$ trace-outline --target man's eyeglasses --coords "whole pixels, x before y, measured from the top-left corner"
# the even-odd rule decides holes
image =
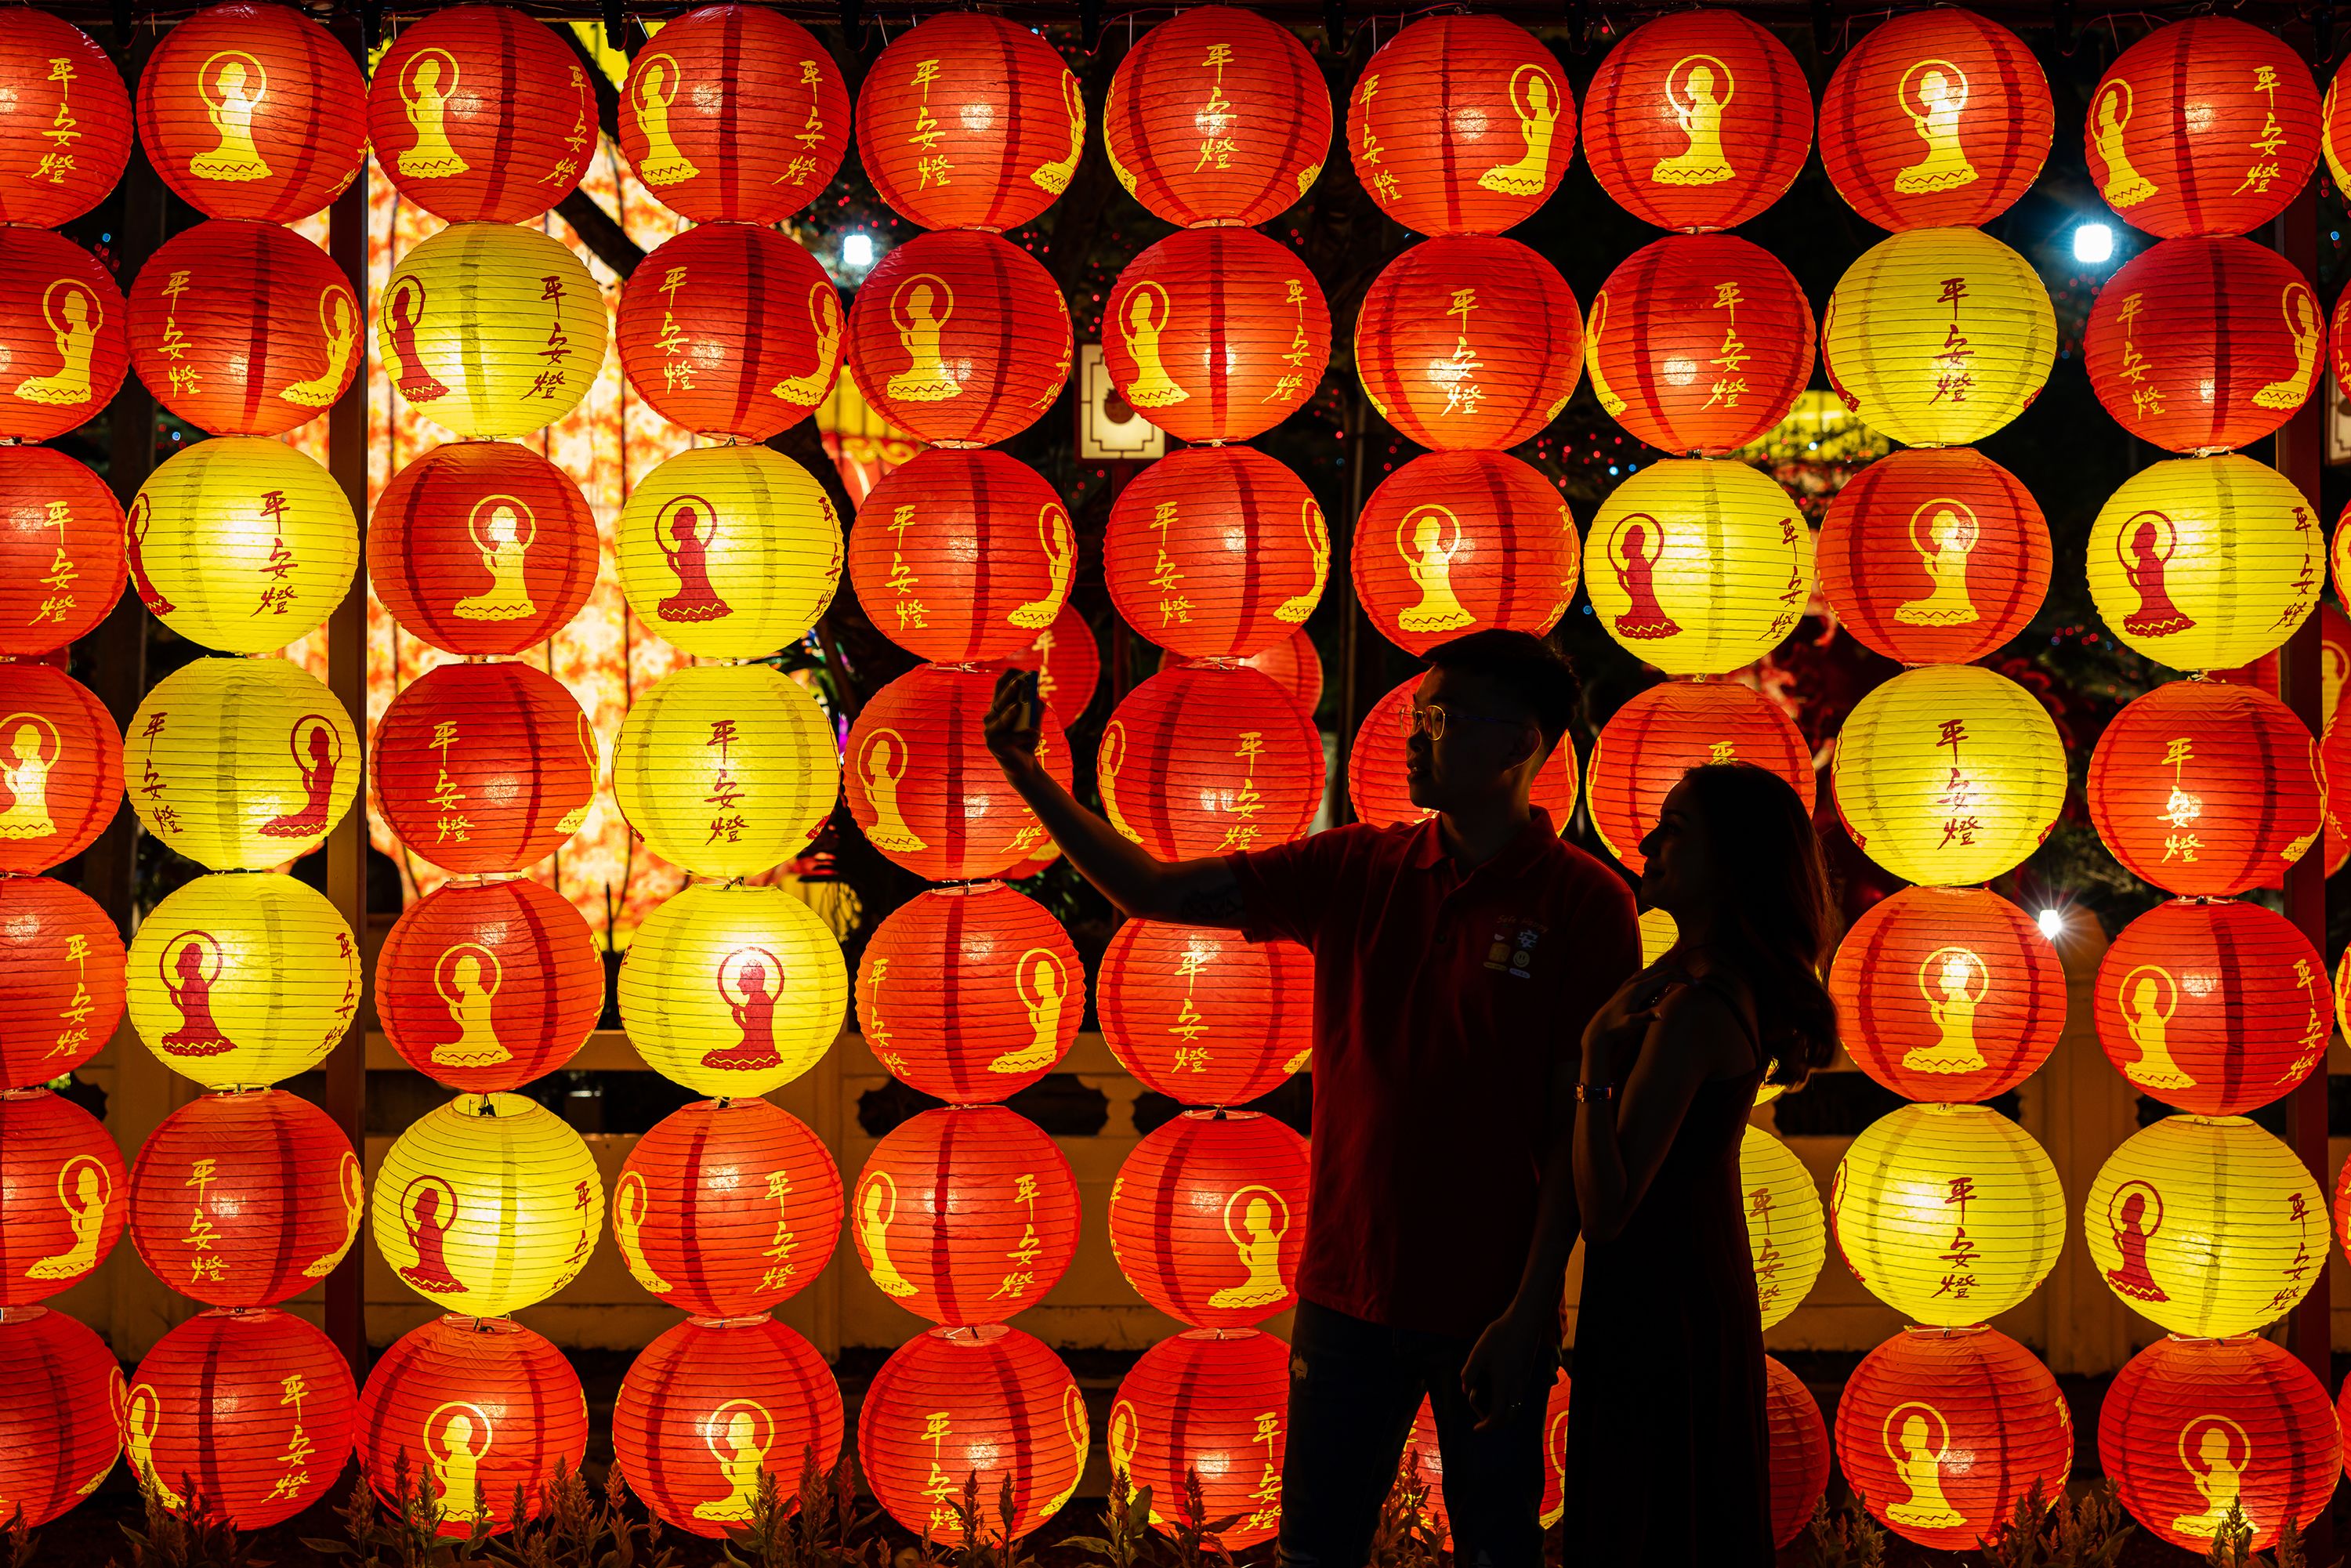
[[[1398,716],[1402,736],[1407,740],[1425,729],[1433,742],[1442,738],[1450,721],[1459,719],[1514,729],[1521,727],[1521,722],[1490,717],[1464,709],[1449,709],[1442,705],[1432,704],[1419,706],[1408,706],[1399,710]]]

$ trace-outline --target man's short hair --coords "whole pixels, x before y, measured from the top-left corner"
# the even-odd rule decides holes
[[[1557,745],[1580,706],[1582,692],[1579,677],[1567,659],[1545,640],[1520,631],[1488,628],[1431,648],[1424,657],[1428,668],[1453,672],[1480,679],[1497,692],[1520,704],[1537,723],[1544,737],[1546,752]]]

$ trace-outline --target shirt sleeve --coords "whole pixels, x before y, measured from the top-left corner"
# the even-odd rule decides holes
[[[1562,1002],[1553,1050],[1571,1057],[1580,1051],[1582,1036],[1589,1021],[1640,967],[1640,941],[1635,904],[1631,889],[1616,875],[1602,866],[1592,878],[1571,922],[1571,950],[1578,956]]]
[[[1225,857],[1243,898],[1243,935],[1252,943],[1286,939],[1312,949],[1357,827],[1350,825],[1264,850],[1232,853]]]

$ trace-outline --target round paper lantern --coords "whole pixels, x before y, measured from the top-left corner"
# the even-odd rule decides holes
[[[1780,483],[1741,462],[1671,457],[1642,467],[1613,491],[1593,519],[1583,572],[1593,609],[1610,636],[1645,663],[1676,674],[1725,674],[1753,662],[1783,642],[1803,612],[1812,591],[1813,543],[1811,528]]]
[[[1404,725],[1411,712],[1424,674],[1416,674],[1381,697],[1365,716],[1350,751],[1347,771],[1348,796],[1357,821],[1382,827],[1416,825],[1436,815],[1435,810],[1416,805],[1410,798],[1409,745]],[[1531,784],[1531,802],[1544,810],[1558,831],[1566,832],[1579,795],[1580,779],[1573,737],[1562,735],[1541,765]]]
[[[1972,444],[2006,426],[2030,405],[2047,381],[2056,347],[2055,319],[2048,293],[2031,264],[2012,249],[1974,228],[1942,227],[1899,232],[1868,250],[1844,274],[1832,295],[1820,329],[1823,371],[1846,408],[1878,434],[1908,445],[1945,446]]]
[[[155,470],[134,497],[125,525],[130,573],[146,608],[190,642],[234,654],[270,653],[299,641],[325,622],[348,594],[360,553],[357,524],[349,497],[320,463],[283,442],[260,436],[223,436],[185,447]]]
[[[1771,253],[1745,240],[1720,235],[1680,235],[1655,241],[1616,267],[1593,299],[1584,336],[1586,365],[1602,408],[1635,438],[1667,452],[1719,456],[1751,443],[1785,417],[1811,374],[1814,351],[1814,321],[1800,284]]]
[[[1351,574],[1364,610],[1383,635],[1416,655],[1469,632],[1498,627],[1542,635],[1556,623],[1574,597],[1582,551],[1571,510],[1555,486],[1530,465],[1501,452],[1441,452],[1416,456],[1381,483],[1361,511],[1351,551]]]
[[[1829,1205],[1839,1249],[1850,1270],[1871,1292],[1915,1322],[1948,1327],[1974,1325],[2024,1301],[2044,1278],[2063,1246],[2065,1228],[2064,1198],[2054,1167],[2038,1143],[2016,1123],[1985,1105],[1907,1104],[1875,1122],[1851,1145],[1837,1168]]]
[[[1839,62],[1823,92],[1819,112],[1823,163],[1840,195],[1867,221],[1890,230],[1984,225],[2011,206],[2035,181],[2048,156],[2055,117],[2045,75],[2030,48],[2013,32],[1970,11],[1948,7],[1895,16],[1873,29]]]
[[[2327,320],[2316,296],[2294,263],[2243,237],[2164,240],[2128,261],[2106,282],[2092,308],[2083,351],[2094,389],[2109,413],[2135,436],[2177,453],[2243,447],[2281,427],[2312,394],[2317,382]]]
[[[1084,966],[1059,922],[1039,904],[1002,883],[987,883],[921,892],[881,923],[862,953],[856,983],[861,1031],[877,1060],[892,1075],[918,1091],[958,1104],[1002,1101],[1052,1071],[1073,1042],[1085,1009]]]
[[[215,871],[263,871],[315,852],[351,807],[360,769],[360,740],[349,715],[329,688],[297,664],[282,658],[202,658],[183,666],[154,685],[132,717],[126,747],[132,778],[131,803],[146,830],[175,852]]]
[[[1148,639],[1182,658],[1248,658],[1284,640],[1315,611],[1327,581],[1332,545],[1321,506],[1293,472],[1251,447],[1185,447],[1151,465],[1113,500],[1103,542],[1103,572],[1118,613]]]
[[[1820,586],[1842,624],[1871,650],[1907,664],[1970,662],[2006,645],[2023,631],[2044,601],[2053,565],[2049,528],[2039,504],[2011,474],[1971,448],[1900,450],[1859,470],[1833,498],[1815,548]]]
[[[631,1489],[658,1519],[693,1534],[715,1539],[750,1527],[758,1516],[764,1482],[771,1477],[775,1500],[788,1510],[797,1499],[805,1465],[829,1473],[838,1455],[843,1434],[843,1402],[831,1370],[808,1340],[764,1315],[748,1322],[715,1323],[695,1319],[672,1326],[638,1354],[622,1383],[614,1406],[612,1433],[615,1458]]]
[[[0,874],[31,874],[67,862],[89,847],[112,821],[123,791],[122,747],[109,713],[94,694],[50,664],[7,664],[0,710]]]
[[[355,1240],[367,1208],[361,1163],[340,1128],[324,1111],[285,1091],[266,1089],[202,1097],[169,1115],[142,1143],[129,1189],[129,1221],[134,1245],[150,1270],[172,1289],[216,1307],[274,1306],[329,1275]]]
[[[2101,1046],[2132,1086],[2163,1103],[2206,1116],[2231,1116],[2270,1103],[2302,1082],[2323,1056],[2333,1018],[2324,963],[2300,929],[2284,917],[2254,904],[2180,899],[2158,905],[2131,923],[2115,940],[2100,962],[2095,1013]]]
[[[5,84],[5,115],[0,115],[0,166],[19,175],[0,197],[0,224],[43,228],[58,226],[92,209],[111,192],[127,165],[131,143],[131,104],[114,63],[85,32],[47,12],[27,6],[13,8],[0,24],[0,84]],[[16,1499],[21,1493],[0,1487],[0,1494]]]
[[[1134,1489],[1150,1492],[1149,1523],[1165,1531],[1183,1516],[1189,1483],[1196,1477],[1207,1519],[1235,1521],[1215,1535],[1228,1552],[1261,1544],[1279,1532],[1290,1383],[1290,1346],[1261,1332],[1195,1330],[1162,1341],[1144,1352],[1119,1384],[1105,1432],[1113,1472]]]
[[[2140,1524],[2173,1546],[2205,1555],[2234,1509],[2258,1551],[2273,1548],[2286,1521],[2306,1529],[2324,1511],[2335,1489],[2344,1449],[2335,1407],[2316,1377],[2287,1349],[2256,1337],[2217,1341],[2159,1340],[2136,1354],[2116,1375],[2101,1404],[2097,1438],[2101,1469],[2114,1479],[2116,1497]]]
[[[1497,450],[1518,444],[1548,425],[1565,406],[1580,380],[1583,353],[1581,309],[1566,282],[1548,260],[1516,240],[1471,236],[1423,242],[1393,259],[1373,281],[1357,315],[1353,352],[1358,377],[1375,411],[1409,439],[1436,451]],[[1519,32],[1499,17],[1431,17],[1416,27],[1488,23]]]
[[[275,435],[317,419],[346,392],[363,356],[360,310],[352,288],[320,246],[277,224],[214,219],[167,239],[141,270],[127,302],[131,363],[141,381],[173,413],[206,432]]]
[[[140,925],[128,953],[128,1007],[132,1025],[149,1049],[175,1071],[212,1089],[269,1085],[318,1066],[347,1034],[356,1014],[361,988],[360,952],[344,919],[321,894],[287,875],[222,873],[197,878],[166,897]]]
[[[984,743],[982,728],[998,677],[993,670],[925,664],[893,681],[867,702],[851,730],[844,758],[846,802],[865,838],[889,859],[925,880],[954,881],[1001,876],[1037,853],[1047,841],[1043,827],[1007,781]],[[1043,715],[1038,756],[1050,776],[1067,787],[1071,779],[1069,748],[1059,717],[1049,708]]]
[[[622,1024],[649,1066],[695,1092],[722,1098],[764,1094],[799,1077],[818,1061],[836,1040],[849,1004],[849,979],[837,938],[808,904],[781,886],[707,883],[694,884],[669,899],[643,922],[623,958],[616,988]]]
[[[2323,790],[2316,744],[2292,710],[2253,687],[2193,680],[2168,683],[2126,705],[2108,725],[2095,751],[2087,784],[2091,815],[2106,847],[2133,873],[2178,894],[2228,897],[2267,883],[2301,858],[2321,831]]]
[[[55,1080],[87,1062],[109,1040],[124,1009],[127,956],[113,922],[95,901],[77,889],[47,878],[12,876],[0,879],[0,1092],[34,1087]]]
[[[2124,51],[2105,71],[2092,96],[2083,131],[2089,174],[2108,205],[2132,225],[2164,238],[2246,233],[2280,214],[2305,187],[2319,160],[2320,120],[2317,89],[2301,56],[2271,32],[2233,17],[2199,16],[2158,28]]]
[[[130,1179],[111,1138],[90,1113],[47,1090],[26,1089],[0,1095],[0,1310],[25,1308],[70,1287],[94,1271],[117,1244],[125,1222]]]
[[[289,5],[233,0],[198,12],[162,33],[137,83],[137,131],[143,152],[172,191],[209,217],[284,224],[319,212],[347,189],[365,160],[368,139],[367,89],[347,47],[317,22]]]
[[[586,921],[565,897],[547,886],[520,878],[481,884],[449,883],[405,909],[386,936],[377,962],[375,998],[384,1033],[408,1065],[454,1090],[479,1093],[515,1089],[564,1065],[585,1041],[601,1015],[606,988],[601,953]]]
[[[889,44],[866,75],[856,108],[856,137],[861,163],[878,194],[904,219],[923,228],[1001,231],[1020,226],[1042,213],[1068,187],[1086,145],[1086,112],[1079,87],[1056,48],[1039,33],[994,16],[956,12],[929,17]]]
[[[1941,886],[1982,883],[2022,862],[2045,839],[2064,805],[2067,774],[2064,748],[2050,714],[2031,693],[2001,674],[1974,665],[1932,665],[1908,671],[1870,691],[1845,719],[1833,759],[1832,782],[1840,817],[1855,843],[1875,862],[1907,881]]]
[[[613,332],[622,368],[632,386],[664,417],[700,434],[761,442],[798,422],[831,392],[841,361],[841,312],[838,291],[819,264],[800,246],[772,228],[727,222],[693,227],[659,245],[622,285]]]
[[[549,460],[518,444],[468,441],[434,447],[403,466],[386,486],[371,511],[366,549],[370,585],[402,630],[444,652],[467,656],[511,656],[545,642],[579,614],[597,584],[598,540],[594,517],[577,485]],[[658,468],[636,487],[642,491],[663,472]]]
[[[729,660],[764,657],[805,635],[829,607],[841,577],[843,547],[840,521],[821,485],[804,467],[764,446],[727,444],[688,449],[666,460],[633,486],[618,525],[616,556],[622,590],[637,616],[663,637],[696,656]]]
[[[2282,645],[2314,608],[2325,571],[2323,532],[2301,491],[2275,468],[2234,454],[2164,461],[2137,472],[2108,499],[2094,521],[2086,555],[2090,591],[2110,632],[2152,661],[2183,670],[2230,668],[2249,663]]]
[[[1321,657],[1310,634],[1301,629],[1260,653],[1238,661],[1269,675],[1311,716],[1317,711],[1324,685]],[[1501,463],[1514,462],[1501,454],[1463,455],[1461,461]],[[1575,575],[1572,566],[1562,580],[1572,595]],[[1431,455],[1414,462],[1455,460],[1442,455]],[[1565,530],[1572,535],[1572,517]]]
[[[120,1452],[121,1436],[117,1418],[125,1386],[112,1351],[89,1328],[62,1313],[44,1309],[14,1313],[0,1327],[0,1377],[15,1394],[0,1409],[0,1492],[25,1530],[35,1529],[77,1506],[108,1478]]]
[[[1092,628],[1080,610],[1066,603],[1050,625],[1038,632],[1029,647],[1005,658],[1004,667],[1039,674],[1038,693],[1040,700],[1056,712],[1074,719],[1089,710],[1101,676],[1102,654]],[[1144,480],[1158,464],[1145,469]]]
[[[0,445],[0,657],[46,654],[94,632],[119,599],[127,575],[122,512],[109,488],[89,467],[45,446]],[[42,14],[20,9],[0,14],[0,51],[5,51],[7,19]]]
[[[1386,214],[1408,228],[1431,235],[1495,235],[1531,216],[1553,193],[1573,158],[1577,112],[1564,70],[1550,49],[1527,30],[1497,16],[1436,16],[1416,20],[1374,52],[1351,97],[1345,135],[1358,178]]]
[[[1117,1061],[1149,1089],[1187,1105],[1243,1105],[1270,1092],[1308,1062],[1311,1045],[1313,966],[1309,952],[1285,940],[1249,944],[1238,931],[1155,921],[1128,920],[1114,933],[1100,966],[1094,997],[1103,1039]]]
[[[899,1347],[874,1375],[860,1409],[856,1433],[860,1467],[877,1500],[900,1524],[930,1541],[953,1542],[963,1538],[953,1510],[974,1478],[991,1530],[1002,1528],[1014,1542],[1058,1512],[1076,1490],[1091,1443],[1085,1402],[1070,1371],[1040,1341],[1015,1328],[991,1325],[929,1330]],[[1012,1487],[1014,1517],[1001,1527],[993,1510],[1008,1479]]]
[[[1831,1445],[1817,1401],[1804,1383],[1776,1358],[1765,1356],[1766,1412],[1770,1439],[1771,1512],[1774,1545],[1784,1548],[1804,1531],[1823,1497],[1830,1473]]]
[[[1729,682],[1668,681],[1650,687],[1625,702],[1602,728],[1590,758],[1587,803],[1595,834],[1620,863],[1638,875],[1647,864],[1641,844],[1657,824],[1665,798],[1691,768],[1719,762],[1744,762],[1766,768],[1789,782],[1810,811],[1817,797],[1817,778],[1810,748],[1791,719],[1773,702],[1749,686]]]
[[[2062,1035],[2067,1010],[2066,976],[2053,945],[2029,915],[2006,898],[1981,889],[1914,887],[1900,890],[1864,913],[1840,942],[1828,982],[1838,1009],[1841,1041],[1856,1066],[1905,1099],[1944,1103],[1981,1102],[2007,1092],[2040,1068]]]
[[[733,1318],[765,1312],[810,1283],[831,1260],[842,1226],[843,1185],[828,1147],[805,1124],[761,1098],[698,1101],[672,1113],[636,1142],[614,1186],[611,1207],[614,1239],[623,1261],[638,1282],[667,1302],[701,1317]]]
[[[451,224],[476,219],[509,225],[549,211],[573,191],[596,148],[598,112],[581,58],[550,27],[511,7],[473,3],[433,12],[403,27],[375,66],[367,100],[367,129],[375,156],[401,195]]]
[[[370,759],[373,800],[392,831],[413,852],[445,870],[463,874],[516,873],[549,855],[575,832],[593,801],[599,775],[595,735],[580,707],[562,683],[528,664],[506,661],[440,664],[402,689],[379,719]]]
[[[1266,675],[1239,665],[1196,665],[1164,670],[1140,685],[1119,705],[1104,730],[1097,754],[1097,781],[1105,814],[1119,832],[1161,861],[1177,861],[1289,842],[1303,833],[1321,804],[1326,773],[1320,736],[1310,718]]]
[[[352,1448],[357,1395],[344,1354],[319,1330],[283,1311],[212,1309],[164,1334],[140,1363],[120,1408],[124,1451],[133,1476],[169,1510],[203,1509],[238,1530],[253,1531],[281,1523],[321,1500],[340,1477]]]
[[[115,280],[86,250],[47,230],[0,226],[0,438],[39,441],[65,434],[97,417],[119,389],[130,364],[126,306]]]
[[[1153,214],[1182,228],[1264,225],[1296,203],[1319,176],[1329,151],[1333,125],[1328,85],[1311,56],[1291,30],[1237,6],[1208,5],[1180,12],[1134,40],[1113,73],[1102,120],[1104,150],[1120,183]]]
[[[1845,1385],[1835,1415],[1835,1447],[1840,1468],[1872,1515],[1907,1541],[1932,1548],[1968,1552],[2011,1517],[2017,1502],[2038,1489],[2044,1498],[2060,1494],[2071,1471],[2074,1448],[2070,1412],[2053,1376],[2034,1354],[1993,1329],[1970,1328],[1956,1333],[1911,1328],[1881,1343],[1864,1358]]]
[[[1081,1213],[1077,1184],[1066,1157],[1036,1124],[998,1104],[933,1108],[901,1124],[876,1144],[851,1195],[851,1224],[860,1260],[882,1292],[901,1307],[950,1327],[1000,1322],[1040,1301],[1065,1272],[1076,1249]]]
[[[1801,1304],[1817,1279],[1827,1252],[1827,1228],[1818,1189],[1811,1172],[1785,1143],[1764,1129],[1750,1125],[1743,1134],[1740,1160],[1741,1196],[1763,1326],[1768,1329],[1782,1322]]]
[[[891,470],[867,496],[849,540],[847,566],[860,601],[883,634],[921,657],[943,663],[986,663],[1009,657],[1054,622],[1067,600],[1076,564],[1077,540],[1065,506],[1036,471],[997,451],[934,450]]]
[[[1261,1113],[1186,1110],[1145,1135],[1125,1159],[1111,1195],[1109,1224],[1112,1249],[1123,1273],[1147,1303],[1191,1326],[1214,1329],[1248,1328],[1294,1305],[1296,1271],[1304,1249],[1309,1193],[1307,1141],[1283,1124]]]
[[[474,1317],[498,1316],[544,1300],[572,1281],[592,1252],[604,1218],[604,1193],[593,1156],[582,1138],[554,1113],[518,1094],[465,1095],[422,1116],[394,1141],[379,1168],[370,1203],[376,1246],[402,1282],[446,1310]]]
[[[541,429],[568,414],[584,398],[603,363],[607,343],[604,305],[593,278],[574,253],[547,233],[505,222],[455,223],[410,249],[392,269],[377,314],[377,350],[390,380],[410,409],[460,437],[511,437]],[[403,41],[444,20],[490,8],[462,5],[438,13],[403,35]]]
[[[805,206],[829,185],[844,158],[851,133],[851,102],[831,53],[802,26],[773,10],[743,3],[704,5],[664,24],[659,39],[638,51],[620,95],[619,143],[642,183],[670,209],[696,223],[726,221],[774,225]]]
[[[460,1540],[473,1532],[477,1517],[492,1534],[507,1529],[518,1506],[526,1520],[538,1517],[558,1470],[577,1474],[587,1444],[589,1424],[585,1396],[567,1357],[548,1340],[507,1318],[476,1318],[450,1312],[396,1340],[376,1363],[360,1395],[355,1438],[360,1469],[382,1503],[398,1509],[403,1484],[409,1495],[429,1482],[441,1515],[437,1534]]]
[[[1318,387],[1328,361],[1332,337],[1328,307],[1313,273],[1296,253],[1252,229],[1225,227],[1182,232],[1150,246],[1122,269],[1103,310],[1103,353],[1113,385],[1135,413],[1190,443],[1242,440],[1261,434],[1303,406]]]
[[[758,874],[798,854],[821,828],[838,799],[839,762],[831,723],[809,689],[768,664],[713,665],[676,670],[635,700],[624,720],[612,754],[614,796],[633,830],[663,858],[705,876],[727,878]]]
[[[1740,224],[1772,204],[1792,184],[1811,147],[1813,107],[1802,70],[1789,49],[1764,27],[1731,10],[1702,9],[1661,16],[1633,29],[1610,49],[1586,89],[1583,135],[1593,174],[1616,204],[1655,226],[1687,231],[1720,230]]]
[[[1029,253],[991,233],[953,232],[918,235],[890,251],[859,287],[848,316],[850,373],[866,402],[892,424],[924,441],[957,448],[1003,441],[1029,427],[1059,397],[1069,378],[1073,340],[1067,307],[1051,275]]]

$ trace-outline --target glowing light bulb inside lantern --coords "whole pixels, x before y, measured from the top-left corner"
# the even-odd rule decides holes
[[[2105,223],[2089,222],[2078,225],[2073,234],[2073,256],[2076,262],[2090,265],[2101,265],[2112,260],[2115,251],[2115,238],[2112,227]]]

